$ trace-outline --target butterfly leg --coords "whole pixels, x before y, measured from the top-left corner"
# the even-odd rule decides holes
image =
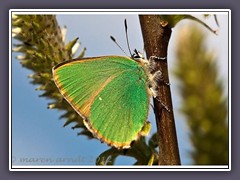
[[[162,72],[159,70],[157,70],[157,71],[150,75],[149,78],[149,88],[153,87],[153,89],[157,89],[156,88],[158,85],[158,83],[162,83],[168,86],[170,86],[170,83],[168,81],[164,80],[164,78]]]
[[[150,68],[153,70],[156,68],[157,62],[157,61],[161,60],[159,61],[166,61],[167,59],[167,57],[160,57],[154,56],[150,56],[149,59]]]
[[[154,99],[156,99],[161,105],[161,106],[169,112],[170,112],[170,110],[165,103],[161,102],[163,101],[161,100],[158,92],[157,89],[154,89],[151,87],[149,88],[152,95]],[[152,108],[154,109],[153,105]]]
[[[153,98],[157,100],[161,105],[161,106],[169,112],[170,112],[170,110],[167,106],[167,105],[163,103],[161,99],[158,97],[160,97],[158,93],[158,84],[161,83],[166,84],[164,85],[170,86],[170,85],[169,81],[164,80],[164,77],[161,71],[156,69],[157,65],[157,61],[166,61],[167,59],[167,57],[164,57],[150,56],[149,61],[150,66],[149,67],[150,72],[153,72],[149,79],[150,83],[149,84],[149,88],[152,94]]]
[[[160,102],[160,103],[163,108],[169,112],[171,112],[169,108],[168,108],[166,104],[164,104],[158,97],[154,98],[159,102]]]
[[[155,84],[153,88],[151,89],[150,87],[150,89],[152,92],[154,98],[159,101],[162,106],[169,112],[170,112],[169,107],[168,109],[167,105],[164,104],[160,98],[158,91],[158,86],[157,88],[156,82],[161,82],[168,86],[170,86],[170,83],[164,80],[162,74],[162,72],[160,71],[156,71],[153,76],[153,77],[155,80]]]
[[[167,60],[167,57],[162,57],[154,56],[150,56],[149,60],[151,61],[152,60],[165,60],[163,61]]]
[[[160,103],[163,108],[169,112],[171,112],[171,111],[166,104],[163,103],[158,97],[154,97],[154,99],[155,99]],[[152,108],[154,111],[155,114],[155,109],[154,105],[150,104]]]
[[[160,57],[154,56],[150,56],[149,61],[149,71],[152,72],[153,75],[152,75],[151,79],[156,82],[162,82],[166,85],[170,85],[170,83],[164,80],[164,78],[161,71],[156,69],[157,66],[158,68],[157,63],[158,60],[165,61],[167,60],[167,57]]]
[[[149,88],[151,93],[153,97],[154,98],[160,102],[160,103],[164,108],[165,109],[169,112],[170,112],[169,108],[161,101],[159,97],[161,96],[159,96],[158,87],[158,82],[162,82],[166,85],[168,86],[171,84],[168,82],[164,81],[162,73],[159,69],[158,71],[157,71],[150,77],[149,82]]]
[[[171,84],[167,81],[165,80],[164,79],[164,78],[161,71],[160,70],[156,71],[153,75],[153,80],[156,82],[161,82],[168,86]]]

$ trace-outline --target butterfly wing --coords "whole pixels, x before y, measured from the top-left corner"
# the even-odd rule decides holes
[[[146,84],[147,78],[142,67],[136,62],[130,58],[119,56],[106,56],[104,57],[90,58],[68,61],[60,64],[53,68],[53,78],[61,93],[77,112],[84,118],[84,122],[87,128],[96,136],[101,140],[112,146],[119,148],[126,148],[130,147],[131,142],[137,138],[145,122],[148,115],[149,101],[149,96]]]

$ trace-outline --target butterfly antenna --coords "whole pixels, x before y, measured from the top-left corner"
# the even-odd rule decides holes
[[[112,36],[110,36],[111,40],[119,47],[126,56],[128,56],[124,50],[122,48],[117,42],[115,38]]]
[[[127,43],[128,49],[131,56],[132,57],[133,57],[133,53],[132,55],[129,43],[128,35],[127,28],[127,21],[125,18],[124,22],[125,26],[125,31]]]

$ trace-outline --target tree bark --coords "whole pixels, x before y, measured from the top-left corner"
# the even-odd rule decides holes
[[[169,82],[168,72],[167,59],[165,60],[155,60],[156,69],[161,71],[163,76],[163,81],[158,83],[158,99],[154,98],[153,101],[157,127],[158,142],[159,146],[159,156],[158,165],[181,165],[180,159],[176,131],[173,112],[171,95],[170,86],[165,82]],[[151,56],[163,57],[167,57],[167,50],[169,41],[171,34],[171,28],[167,24],[167,22],[161,21],[160,15],[139,15],[140,22],[143,36],[144,43],[144,47],[148,58]]]

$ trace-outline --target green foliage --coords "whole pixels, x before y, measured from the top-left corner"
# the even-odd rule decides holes
[[[176,24],[185,19],[193,20],[194,21],[199,23],[215,34],[216,34],[216,31],[214,30],[201,20],[191,15],[184,14],[182,15],[159,15],[160,20],[161,20],[163,26],[165,24],[166,25],[168,24],[171,28],[175,27]],[[216,16],[216,15],[214,15],[215,21],[217,24],[218,26],[218,22]],[[204,17],[208,17],[211,15],[204,15]]]
[[[156,151],[157,143],[156,134],[154,134],[150,139],[147,145],[145,137],[140,137],[140,139],[139,140],[134,142],[131,147],[132,148],[128,149],[119,150],[115,148],[110,148],[99,155],[96,162],[97,165],[113,165],[117,157],[121,156],[125,156],[134,157],[137,161],[133,164],[136,165],[157,165],[158,163],[158,152]]]
[[[12,24],[13,28],[12,33],[13,37],[18,40],[13,51],[22,53],[22,55],[17,57],[24,68],[32,70],[33,74],[27,76],[32,79],[31,83],[35,85],[39,85],[36,90],[44,91],[40,97],[45,97],[53,100],[53,102],[48,105],[48,109],[57,109],[66,111],[60,118],[67,118],[66,123],[63,125],[65,126],[75,121],[75,127],[82,128],[81,134],[85,134],[90,138],[92,138],[92,135],[86,133],[87,130],[83,124],[82,118],[75,112],[63,98],[59,92],[56,86],[52,80],[52,67],[57,64],[65,60],[72,59],[74,55],[73,50],[78,46],[77,39],[74,40],[66,44],[64,40],[64,32],[67,29],[60,29],[56,20],[56,17],[51,15],[13,15],[12,20]],[[85,49],[80,53],[83,57]]]
[[[44,91],[40,97],[45,97],[54,101],[48,105],[48,109],[53,109],[64,110],[65,112],[60,118],[66,119],[64,126],[75,123],[73,129],[78,128],[82,130],[77,134],[86,136],[89,138],[94,138],[92,134],[86,128],[83,124],[83,120],[65,100],[59,92],[52,79],[52,67],[61,62],[75,57],[75,52],[79,44],[77,42],[78,38],[75,39],[67,43],[65,41],[64,33],[66,29],[60,29],[56,20],[56,17],[52,15],[13,15],[12,20],[12,27],[13,25],[12,33],[13,37],[18,40],[13,51],[22,53],[22,55],[17,57],[24,68],[32,70],[33,74],[29,75],[32,84],[39,85],[36,90]],[[156,143],[152,141],[156,141],[156,136],[153,136],[147,143],[144,137],[134,143],[132,148],[128,150],[119,150],[112,148],[102,153],[97,159],[96,163],[100,165],[105,164],[109,165],[114,163],[116,158],[121,155],[134,157],[138,165],[156,164],[157,160]],[[142,132],[143,134],[149,132],[149,123],[147,123]],[[76,57],[80,58],[84,56],[84,50]],[[110,156],[113,160],[107,162]]]
[[[179,32],[179,38],[177,44],[177,50],[176,55],[177,59],[177,63],[175,67],[175,74],[179,81],[179,87],[182,98],[181,112],[185,115],[190,131],[190,136],[194,149],[194,151],[190,153],[196,165],[224,165],[228,164],[228,136],[227,111],[227,100],[224,96],[223,83],[218,80],[218,74],[214,54],[207,49],[204,44],[205,36],[200,29],[193,27],[189,28],[189,27]]]

